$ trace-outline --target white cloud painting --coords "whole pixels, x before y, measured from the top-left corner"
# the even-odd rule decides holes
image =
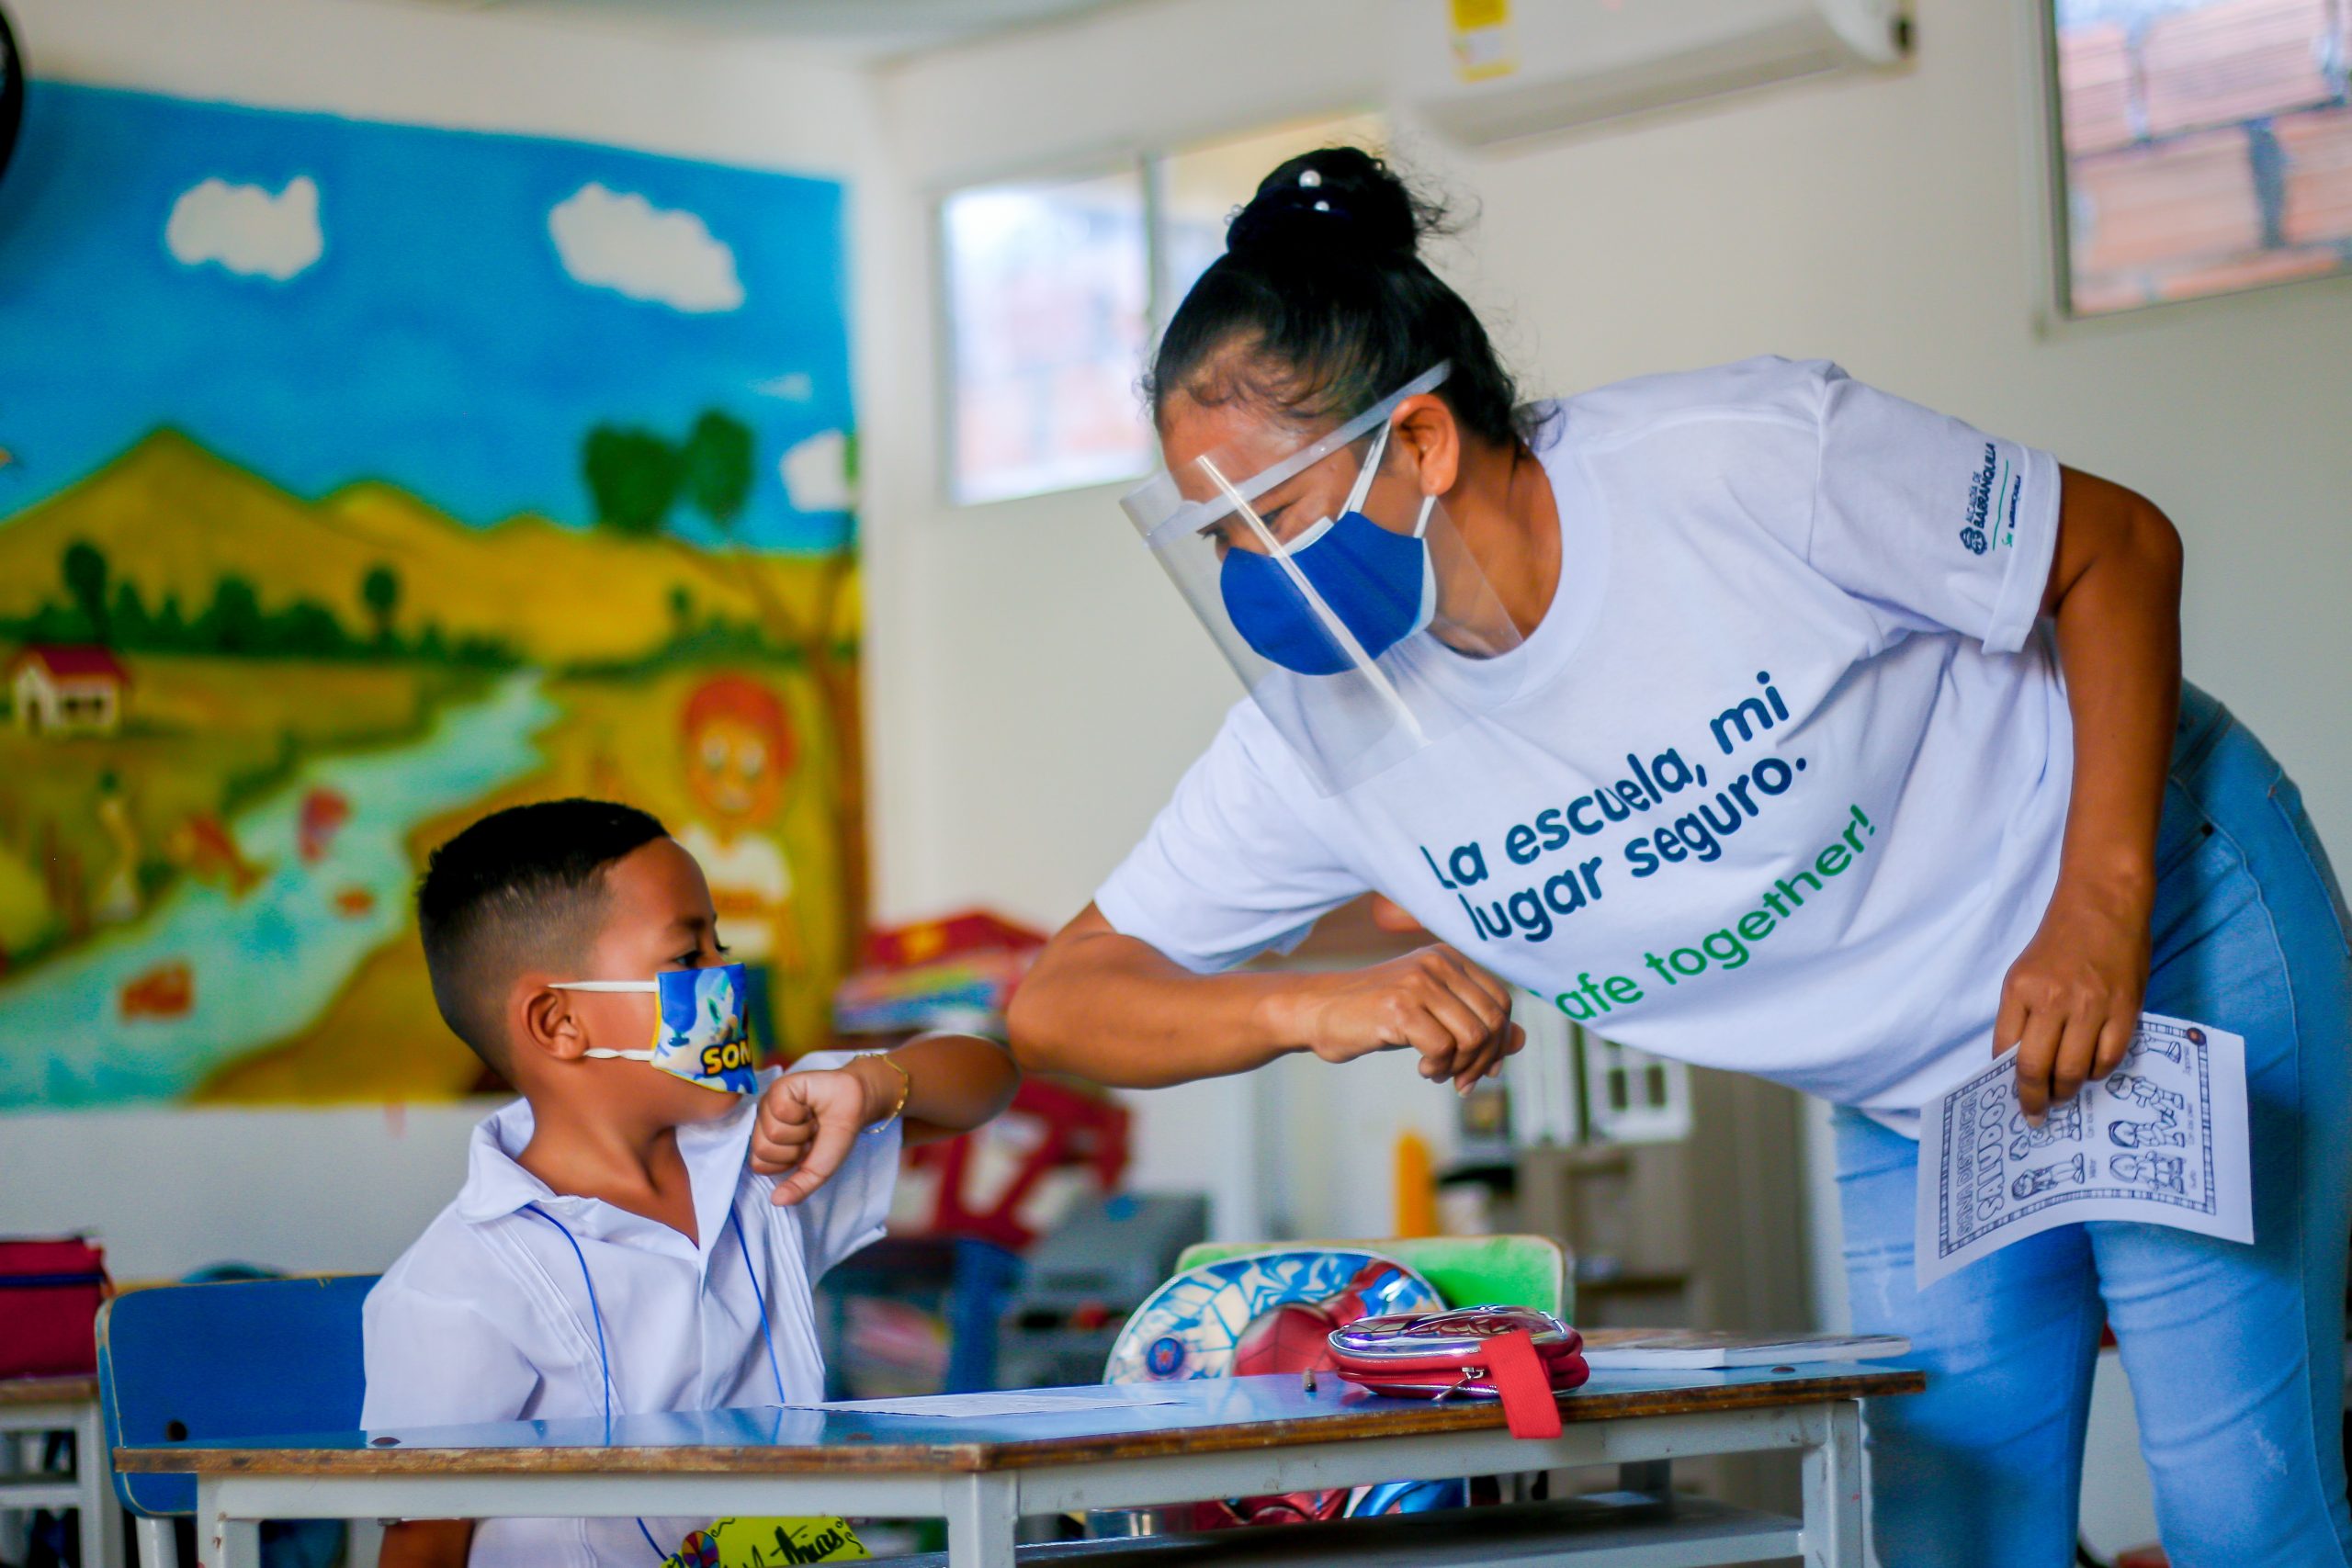
[[[703,219],[690,211],[658,209],[639,194],[614,191],[592,181],[549,210],[548,225],[564,267],[575,280],[686,313],[727,312],[740,309],[746,299],[732,250],[712,235]]]
[[[854,505],[854,490],[848,469],[848,442],[845,433],[832,429],[807,438],[787,450],[778,465],[794,510],[806,513],[848,511]]]
[[[324,241],[320,220],[320,191],[312,178],[304,175],[292,178],[274,195],[264,186],[209,178],[183,192],[175,201],[165,228],[164,242],[173,257],[189,266],[215,264],[233,274],[285,282],[313,265],[323,254]]]

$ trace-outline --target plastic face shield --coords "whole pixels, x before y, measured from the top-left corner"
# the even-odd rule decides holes
[[[649,1050],[591,1049],[582,1054],[590,1058],[639,1061],[707,1089],[728,1093],[751,1093],[757,1089],[756,1066],[745,1022],[746,977],[743,964],[733,964],[662,972],[655,979],[638,981],[582,981],[556,984],[552,988],[584,992],[652,993],[658,999],[653,1044]]]
[[[1507,696],[1484,666],[1522,641],[1491,584],[1390,432],[1398,405],[1442,384],[1448,367],[1442,364],[1335,428],[1302,443],[1295,428],[1275,418],[1220,448],[1192,457],[1129,493],[1122,506],[1267,717],[1298,754],[1324,794],[1337,794],[1386,770]]]

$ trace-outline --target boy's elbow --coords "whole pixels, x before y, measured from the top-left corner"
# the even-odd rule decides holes
[[[989,1094],[987,1114],[981,1120],[992,1120],[1009,1109],[1021,1086],[1023,1072],[1008,1046],[991,1041],[987,1043],[989,1052],[989,1069],[991,1084]]]
[[[1006,1047],[996,1041],[972,1033],[933,1033],[900,1049],[921,1056],[908,1066],[910,1099],[902,1107],[902,1136],[910,1146],[954,1138],[979,1128],[1008,1111],[1017,1094],[1022,1076]]]

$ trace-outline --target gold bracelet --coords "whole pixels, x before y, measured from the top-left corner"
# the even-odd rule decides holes
[[[911,1094],[911,1076],[908,1069],[888,1052],[871,1052],[863,1055],[881,1061],[894,1069],[899,1076],[902,1081],[900,1093],[897,1102],[886,1115],[867,1126],[866,1131],[877,1131],[899,1117],[903,1112]]]

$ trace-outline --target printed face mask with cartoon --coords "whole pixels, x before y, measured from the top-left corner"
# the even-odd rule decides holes
[[[652,1048],[646,1050],[589,1049],[582,1054],[590,1058],[639,1061],[707,1089],[742,1095],[758,1089],[754,1055],[746,1027],[746,982],[744,965],[736,964],[662,972],[651,980],[602,980],[557,983],[551,988],[583,992],[652,993],[658,998]]]

